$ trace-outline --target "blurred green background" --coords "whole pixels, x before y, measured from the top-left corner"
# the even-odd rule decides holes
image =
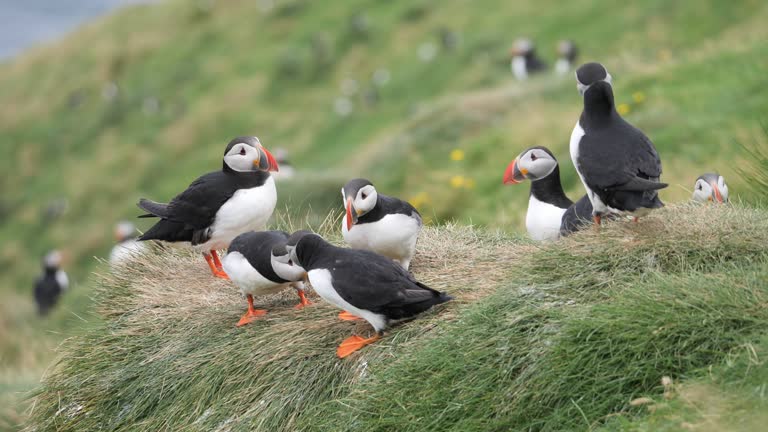
[[[539,55],[552,67],[558,40],[573,39],[580,49],[580,61],[602,61],[613,74],[616,98],[628,120],[646,132],[659,149],[664,165],[664,201],[685,201],[698,174],[716,170],[727,177],[733,199],[753,200],[748,187],[737,174],[743,162],[740,147],[765,144],[761,123],[768,107],[766,68],[768,64],[768,3],[756,0],[643,1],[624,4],[601,0],[537,1],[399,0],[315,1],[293,0],[178,0],[131,6],[89,23],[47,46],[32,49],[0,63],[0,426],[11,428],[24,418],[23,393],[35,387],[60,341],[96,320],[89,312],[89,274],[108,270],[93,257],[105,257],[112,245],[112,228],[117,220],[135,218],[139,196],[166,201],[200,174],[220,168],[224,146],[234,135],[257,135],[268,150],[286,149],[297,176],[278,183],[278,213],[316,222],[340,205],[339,188],[353,175],[370,178],[382,192],[411,200],[431,222],[452,220],[511,231],[522,231],[529,187],[502,187],[501,178],[507,163],[528,146],[548,145],[561,160],[564,186],[573,199],[584,193],[568,157],[568,138],[582,107],[572,75],[558,76],[549,71],[520,83],[509,72],[509,48],[520,35],[534,39]],[[56,312],[43,320],[36,317],[30,292],[44,253],[54,247],[64,251],[73,286]]]

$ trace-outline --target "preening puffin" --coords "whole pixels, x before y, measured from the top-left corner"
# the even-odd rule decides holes
[[[138,206],[148,213],[138,217],[158,217],[162,219],[140,237],[140,241],[153,240],[190,243],[194,248],[202,252],[213,274],[218,277],[227,278],[216,250],[227,248],[232,240],[241,233],[264,228],[276,205],[276,193],[275,184],[270,172],[279,170],[274,157],[261,144],[257,137],[246,136],[233,139],[225,149],[222,170],[209,173],[198,178],[189,187],[166,204],[140,199]]]
[[[408,270],[416,248],[417,239],[422,227],[422,220],[420,214],[412,205],[405,201],[378,193],[370,181],[359,178],[351,180],[343,187],[341,191],[346,211],[346,216],[342,221],[342,234],[345,240],[352,248],[369,250],[388,257],[399,262],[404,269]]]
[[[530,197],[526,217],[526,229],[531,238],[538,241],[552,241],[576,231],[591,219],[592,207],[585,195],[576,205],[566,196],[562,188],[558,162],[550,150],[541,146],[535,146],[525,150],[514,160],[509,164],[504,174],[503,183],[508,185],[513,184],[518,184],[527,179],[531,181]]]
[[[658,190],[668,186],[659,181],[662,170],[660,158],[652,142],[639,130],[624,120],[616,111],[610,75],[602,64],[596,63],[586,63],[576,70],[577,88],[583,96],[584,109],[571,135],[570,146],[571,157],[593,207],[593,219],[598,226],[602,216],[608,213],[628,212],[637,217],[647,214],[650,210],[662,207],[662,203],[658,196]]]
[[[711,201],[719,203],[727,203],[729,200],[729,194],[728,187],[722,175],[714,173],[705,173],[698,177],[694,186],[694,189],[692,199],[698,202],[706,202]]]
[[[383,331],[394,322],[411,318],[435,305],[449,301],[451,297],[416,281],[410,273],[388,258],[370,251],[335,247],[318,235],[301,231],[291,235],[286,245],[277,247],[272,253],[277,256],[289,255],[294,265],[306,271],[306,276],[317,294],[327,302],[367,321],[373,326],[376,334],[368,339],[352,335],[337,347],[337,357],[343,358],[380,338]],[[287,278],[291,275],[278,272],[281,277]]]
[[[144,245],[137,241],[136,229],[133,223],[126,221],[120,221],[115,227],[115,238],[117,242],[110,252],[109,262],[112,267],[124,264],[133,256],[143,251]]]
[[[37,305],[39,314],[43,316],[47,315],[50,311],[57,303],[62,293],[68,289],[69,285],[69,280],[67,274],[60,268],[62,261],[62,255],[58,250],[53,250],[46,255],[43,260],[43,274],[36,280],[33,294]]]
[[[254,309],[254,296],[262,296],[276,293],[286,288],[292,287],[296,289],[301,302],[295,307],[302,308],[310,303],[305,296],[303,282],[293,282],[280,277],[275,271],[275,267],[287,267],[283,272],[297,271],[296,277],[300,278],[304,274],[278,258],[273,260],[272,250],[275,246],[286,244],[289,235],[282,231],[273,231],[255,232],[251,231],[240,235],[231,242],[227,255],[222,259],[223,268],[248,302],[248,310],[236,325],[243,326],[262,316],[266,315],[267,311],[262,309]]]

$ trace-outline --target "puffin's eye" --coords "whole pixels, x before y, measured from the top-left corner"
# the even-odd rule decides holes
[[[363,200],[367,198],[367,194],[363,192],[361,195],[361,197]]]
[[[531,161],[536,161],[537,159],[536,155],[533,153],[531,153]]]
[[[245,155],[246,153],[246,151],[244,147],[241,147],[239,154],[241,155]]]
[[[698,191],[699,190],[702,190],[703,188],[702,184],[700,182],[697,186]]]

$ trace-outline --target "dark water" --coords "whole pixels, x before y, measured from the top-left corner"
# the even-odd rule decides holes
[[[4,61],[30,47],[35,45],[52,41],[73,30],[79,25],[93,18],[107,13],[118,7],[134,3],[145,3],[152,0],[0,0],[0,61]]]

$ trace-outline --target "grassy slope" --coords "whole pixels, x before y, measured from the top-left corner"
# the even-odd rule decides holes
[[[344,361],[334,358],[334,346],[353,331],[367,331],[368,327],[337,321],[333,308],[320,303],[298,312],[289,307],[297,301],[291,292],[271,300],[271,318],[240,330],[233,326],[245,305],[229,284],[211,280],[192,256],[172,254],[147,258],[128,271],[104,278],[97,293],[99,309],[107,324],[66,346],[64,361],[55,368],[35,405],[34,424],[44,429],[73,430],[144,428],[148,430],[454,430],[458,431],[578,429],[612,420],[604,427],[628,426],[644,408],[630,408],[629,401],[645,395],[661,399],[663,375],[679,380],[708,377],[707,368],[728,366],[751,346],[762,346],[768,326],[768,245],[768,213],[759,209],[680,206],[662,211],[638,225],[621,221],[596,234],[589,231],[559,244],[540,246],[455,226],[428,229],[420,243],[413,273],[428,284],[457,296],[457,301],[389,332],[385,339]],[[742,390],[727,396],[747,400],[755,412],[765,411],[767,400]],[[763,368],[763,352],[757,349],[748,361]],[[766,386],[764,373],[749,387]],[[738,389],[738,379],[728,380]]]
[[[729,177],[732,192],[750,198],[742,182],[733,176],[736,141],[753,142],[759,116],[768,108],[763,81],[766,59],[765,3],[745,0],[736,5],[715,1],[675,2],[653,1],[614,9],[610,2],[570,1],[483,2],[449,1],[345,2],[328,7],[322,2],[285,1],[269,14],[260,13],[250,0],[219,2],[206,13],[189,2],[175,1],[130,9],[90,25],[55,46],[40,49],[0,68],[0,150],[0,166],[2,190],[0,224],[0,337],[3,341],[0,389],[4,393],[30,388],[63,335],[80,324],[91,290],[85,281],[94,264],[92,257],[108,251],[112,222],[136,214],[133,204],[139,196],[169,197],[199,173],[217,167],[222,144],[234,134],[258,133],[268,147],[290,148],[303,177],[279,188],[282,201],[292,207],[312,205],[320,215],[337,200],[339,184],[348,176],[366,174],[388,191],[407,197],[420,196],[425,214],[519,230],[526,188],[500,188],[498,180],[507,161],[528,145],[550,145],[565,160],[568,135],[580,106],[571,78],[562,81],[538,78],[524,85],[510,82],[505,55],[512,38],[523,33],[534,37],[549,61],[555,41],[566,36],[578,41],[585,58],[606,61],[616,79],[617,101],[631,103],[630,120],[648,132],[662,153],[671,186],[663,195],[669,202],[683,199],[692,180],[700,171],[718,169]],[[30,324],[33,314],[28,288],[40,255],[53,245],[68,249],[76,291],[51,320]],[[373,70],[387,66],[393,74],[377,106],[358,109],[349,119],[338,119],[330,110],[342,79],[353,76],[367,87]],[[437,29],[447,26],[460,32],[463,40],[457,52],[442,52],[432,64],[417,61],[416,46],[436,39]],[[71,211],[54,223],[45,223],[39,214],[49,199],[67,196]],[[347,20],[355,12],[365,12],[372,28],[366,40],[357,42],[348,29]],[[99,95],[109,80],[118,82],[122,91],[116,102],[107,103]],[[317,61],[312,50],[313,39],[327,40],[330,62]],[[570,164],[564,164],[564,180],[573,196],[581,192]],[[144,99],[151,96],[160,100],[160,114],[148,116],[141,111]],[[456,174],[472,178],[475,186],[456,190],[447,186]],[[455,147],[466,151],[465,161],[450,162],[447,154]],[[3,408],[0,418],[19,419],[13,408]],[[632,103],[631,94],[640,90],[646,96],[644,103]],[[68,102],[75,93],[83,102],[73,109]]]

